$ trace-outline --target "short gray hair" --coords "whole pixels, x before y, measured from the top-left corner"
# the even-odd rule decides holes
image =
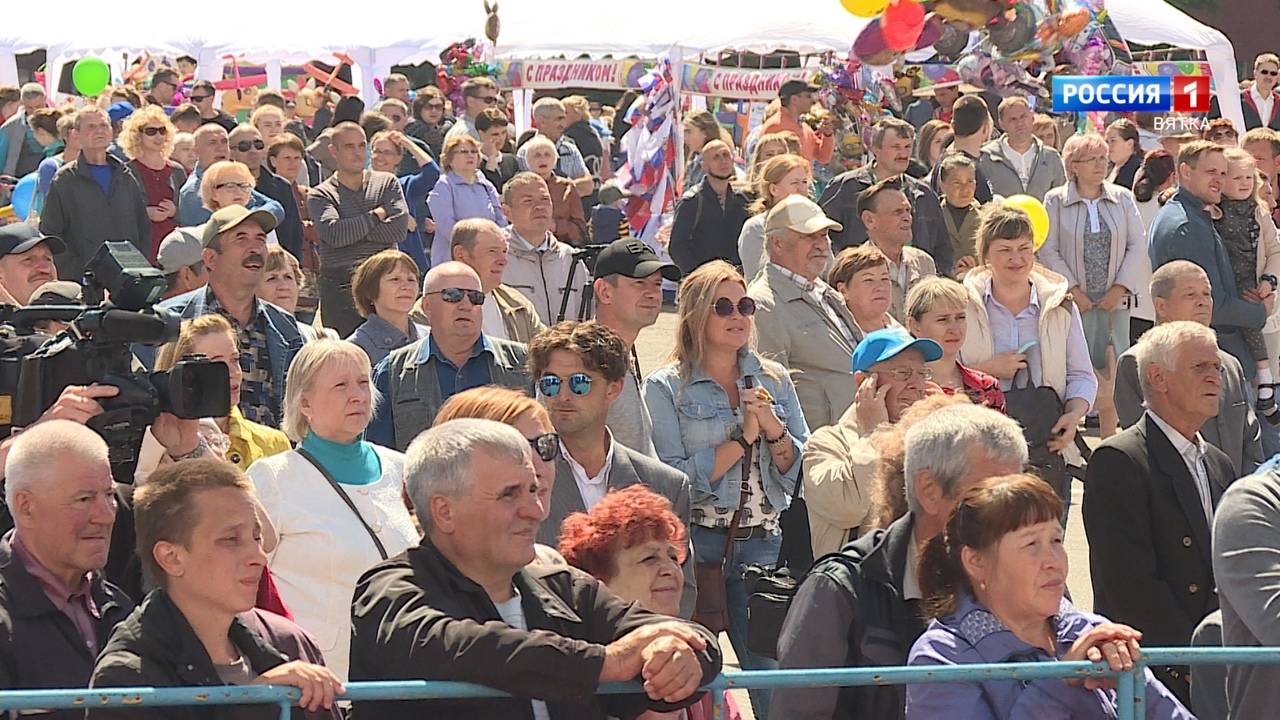
[[[87,461],[109,463],[108,446],[103,438],[85,425],[68,420],[59,419],[37,423],[20,434],[14,442],[6,459],[4,468],[5,502],[11,507],[15,506],[17,492],[29,490],[48,477],[51,459],[74,456]]]
[[[301,442],[310,430],[309,423],[301,409],[303,395],[307,392],[320,369],[332,361],[348,362],[363,367],[366,373],[371,373],[368,355],[359,346],[344,340],[322,338],[304,344],[295,356],[288,369],[283,406],[281,428],[294,442]],[[371,385],[371,410],[376,409],[382,398],[377,389]]]
[[[997,411],[978,405],[959,404],[945,407],[920,420],[907,431],[904,438],[905,453],[904,466],[907,506],[913,512],[920,512],[920,503],[916,494],[915,481],[920,472],[928,470],[932,479],[947,497],[953,497],[957,484],[967,473],[971,448],[981,448],[991,460],[1006,460],[1026,465],[1028,453],[1023,431],[1017,422]]]
[[[1206,271],[1199,265],[1186,260],[1174,260],[1157,268],[1152,275],[1149,286],[1149,293],[1152,298],[1168,299],[1171,295],[1178,279],[1186,275],[1195,274],[1208,278]]]
[[[1145,332],[1134,349],[1137,361],[1139,382],[1144,398],[1151,398],[1152,391],[1146,370],[1152,365],[1156,365],[1167,370],[1173,370],[1181,348],[1190,341],[1197,340],[1216,346],[1217,342],[1216,333],[1210,328],[1191,321],[1173,321],[1160,324]]]
[[[419,434],[406,450],[405,473],[406,490],[424,531],[431,530],[430,499],[435,496],[456,497],[466,492],[471,485],[470,461],[476,451],[485,452],[497,458],[519,464],[532,463],[532,451],[528,440],[512,426],[491,420],[472,418],[459,418],[435,426]]]
[[[535,116],[545,116],[550,112],[555,110],[564,111],[564,105],[559,99],[552,97],[543,97],[536,101],[532,107],[532,114]]]
[[[44,97],[46,97],[46,91],[44,87],[38,83],[30,82],[22,85],[20,89],[20,99],[23,101],[29,101]]]

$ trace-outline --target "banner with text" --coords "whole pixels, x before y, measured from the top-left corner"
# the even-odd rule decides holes
[[[615,89],[636,88],[640,78],[651,64],[637,59],[612,60],[584,60],[498,60],[498,83],[504,87],[532,90],[570,88],[601,89]]]
[[[685,62],[682,69],[682,91],[686,93],[732,98],[767,101],[776,98],[781,85],[790,80],[808,80],[816,73],[813,68],[767,69],[757,69],[703,65]]]

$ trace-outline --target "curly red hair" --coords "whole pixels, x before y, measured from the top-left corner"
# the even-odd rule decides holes
[[[641,485],[636,485],[620,490],[611,491],[587,513],[573,513],[564,520],[559,536],[558,549],[570,565],[585,571],[605,583],[613,578],[617,569],[615,563],[616,556],[622,550],[653,539],[667,540],[676,548],[679,563],[685,562],[687,548],[685,524],[674,514],[670,501]]]

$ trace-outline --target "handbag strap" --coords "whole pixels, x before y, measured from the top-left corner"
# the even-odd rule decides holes
[[[376,546],[383,561],[389,558],[388,554],[382,542],[374,531],[364,518],[348,495],[325,467],[311,454],[300,446],[294,449],[302,457],[313,465],[327,481],[330,486],[360,522]]]
[[[742,469],[738,505],[731,519],[726,538],[724,550],[722,557],[724,562],[728,559],[745,504],[746,488],[749,481],[753,446],[744,448],[744,456],[740,464]]]

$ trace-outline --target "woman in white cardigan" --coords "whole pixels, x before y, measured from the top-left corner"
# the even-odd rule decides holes
[[[413,521],[402,500],[404,455],[362,440],[376,399],[367,355],[358,346],[345,341],[322,339],[305,344],[290,365],[284,403],[283,429],[299,448],[255,462],[247,471],[278,535],[278,543],[267,559],[282,598],[297,622],[315,638],[328,666],[343,680],[347,679],[351,627],[349,610],[356,582],[366,570],[414,545],[419,538]]]
[[[1091,359],[1099,384],[1096,406],[1100,436],[1105,439],[1117,431],[1117,416],[1112,398],[1116,358],[1129,348],[1129,323],[1132,298],[1141,289],[1147,266],[1146,236],[1136,200],[1130,190],[1106,181],[1108,154],[1107,144],[1099,134],[1075,135],[1065,144],[1063,156],[1068,182],[1047,192],[1044,203],[1049,219],[1049,233],[1038,254],[1041,264],[1068,279],[1071,297],[1080,312]]]

